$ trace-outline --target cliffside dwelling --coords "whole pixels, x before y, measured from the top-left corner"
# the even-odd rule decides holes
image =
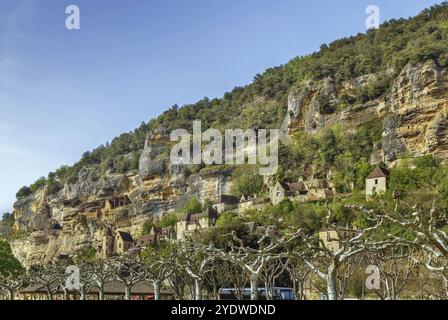
[[[372,172],[366,179],[366,197],[369,201],[373,196],[383,194],[387,191],[387,186],[389,174],[389,171],[378,166],[372,171]]]
[[[278,182],[271,191],[271,200],[274,205],[278,204],[282,201],[286,199],[294,200],[302,202],[312,201],[327,200],[332,199],[336,196],[336,192],[333,184],[325,179],[315,179],[308,181],[300,181],[296,183],[286,183]]]
[[[243,195],[240,200],[238,207],[238,211],[240,214],[244,214],[247,210],[263,210],[269,203],[270,205],[270,199],[265,197],[258,197],[257,195],[249,196]]]
[[[159,235],[157,234],[150,234],[139,238],[136,242],[136,247],[141,250],[144,250],[149,247],[154,247],[158,246],[159,242]]]
[[[354,229],[348,228],[333,228],[329,229],[321,230],[318,235],[320,240],[322,241],[322,245],[326,248],[333,252],[338,252],[341,248],[341,241],[347,241],[353,238],[357,235],[358,231]]]
[[[185,240],[186,236],[202,230],[206,230],[207,229],[215,226],[218,218],[219,214],[217,210],[213,208],[208,208],[201,213],[193,214],[186,214],[176,225],[176,238],[179,242]]]
[[[213,204],[213,208],[219,213],[230,211],[237,209],[240,201],[237,197],[229,195],[220,195],[217,201]]]
[[[114,232],[109,228],[106,228],[103,232],[102,244],[99,251],[99,258],[105,259],[112,256],[116,254],[122,254],[134,247],[134,241],[130,233],[122,231]]]
[[[268,235],[272,237],[276,237],[278,234],[277,230],[275,226],[266,226],[260,225],[256,222],[248,222],[244,224],[246,225],[248,229],[250,234],[259,235],[259,236]]]

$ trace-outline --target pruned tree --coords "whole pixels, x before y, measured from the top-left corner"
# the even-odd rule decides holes
[[[290,278],[293,285],[293,289],[297,300],[306,300],[306,282],[309,276],[311,269],[304,263],[302,259],[298,259],[293,255],[288,254],[288,258],[285,260],[280,260],[283,265],[283,269],[289,273]]]
[[[264,282],[266,293],[266,300],[274,300],[274,289],[276,286],[276,282],[285,271],[285,269],[281,259],[274,259],[267,263],[266,268],[261,272],[261,277]]]
[[[367,254],[368,260],[380,270],[381,288],[375,292],[381,300],[397,300],[399,296],[405,288],[413,273],[418,265],[418,261],[413,256],[412,248],[405,246],[395,246],[395,247],[372,251]]]
[[[350,280],[357,271],[358,271],[364,260],[364,254],[359,254],[347,259],[343,267],[339,268],[337,274],[337,284],[338,296],[340,300],[344,300],[346,297]]]
[[[226,260],[239,266],[245,270],[249,275],[251,290],[251,300],[258,300],[258,286],[261,279],[261,275],[269,262],[285,256],[286,255],[279,250],[283,241],[277,241],[267,236],[261,237],[257,242],[257,247],[253,248],[246,246],[242,240],[237,237],[235,233],[231,233],[223,236],[229,237],[229,242],[230,250],[228,251],[212,247],[211,248],[214,254],[222,260]]]
[[[91,265],[91,277],[92,285],[98,289],[98,299],[102,301],[105,299],[104,290],[106,284],[114,279],[115,275],[113,271],[109,266],[107,262],[102,260],[98,260]]]
[[[357,208],[366,212],[374,212],[375,220],[380,223],[387,222],[402,228],[405,232],[398,234],[388,234],[389,238],[397,242],[421,249],[424,253],[425,260],[424,265],[429,271],[439,273],[443,279],[448,278],[448,235],[445,230],[448,225],[448,213],[443,203],[439,203],[437,197],[432,194],[428,195],[423,195],[424,199],[407,200],[393,199],[393,205],[389,205],[384,201],[381,202],[381,206],[376,213],[373,209],[367,209],[361,206]],[[448,281],[444,281],[446,295],[448,298]]]
[[[149,247],[141,254],[144,276],[143,274],[144,279],[152,284],[154,288],[154,300],[161,300],[160,291],[163,281],[167,279],[173,271],[173,266],[175,263],[175,256],[173,253],[173,246],[169,244],[165,244],[159,248]]]
[[[123,254],[125,255],[111,257],[107,262],[109,268],[116,279],[124,284],[125,288],[125,300],[130,300],[133,286],[144,278],[144,270],[137,256],[134,256],[130,254]]]
[[[352,258],[374,247],[379,248],[387,244],[384,243],[376,243],[371,240],[372,232],[376,230],[381,224],[377,223],[373,226],[368,228],[357,230],[356,235],[352,236],[333,238],[328,239],[327,243],[334,242],[338,242],[338,250],[328,246],[319,238],[302,232],[304,246],[298,247],[295,251],[296,256],[304,261],[305,264],[319,277],[325,282],[327,295],[328,300],[338,300],[337,286],[338,274],[342,267],[346,266]],[[332,229],[337,231],[340,228],[332,222],[332,214],[331,210],[327,208],[326,224]]]
[[[0,289],[8,295],[8,299],[10,300],[14,300],[15,294],[17,291],[29,282],[29,280],[26,274],[27,273],[21,273],[19,274],[12,274],[8,276],[0,276]]]
[[[212,262],[215,258],[210,247],[205,247],[191,240],[183,242],[178,248],[179,252],[177,256],[177,263],[191,278],[194,282],[194,300],[202,300],[203,283],[207,274],[212,271],[213,267]]]
[[[45,288],[47,295],[48,300],[54,300],[54,295],[58,292],[59,286],[60,273],[61,273],[60,267],[54,264],[48,264],[50,265],[42,266],[34,265],[30,267],[29,271],[29,278],[31,283],[36,285],[40,285]]]

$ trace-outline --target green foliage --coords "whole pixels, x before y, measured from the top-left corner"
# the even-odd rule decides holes
[[[324,129],[319,135],[312,135],[304,132],[300,132],[294,135],[292,144],[288,146],[281,146],[279,152],[280,168],[277,174],[279,179],[294,182],[301,178],[308,178],[313,175],[316,178],[326,178],[328,172],[332,172],[332,178],[339,193],[350,192],[353,183],[357,189],[363,189],[365,184],[365,177],[370,173],[372,168],[368,162],[373,151],[375,142],[379,141],[381,137],[381,126],[377,123],[367,123],[355,129],[357,131],[347,130],[338,126]]]
[[[78,253],[75,260],[76,263],[94,263],[98,260],[97,255],[97,251],[91,246],[90,246],[83,249],[79,252]]]
[[[392,190],[396,189],[401,192],[405,192],[422,189],[436,189],[438,185],[443,193],[446,182],[446,166],[442,166],[430,155],[425,156],[414,159],[405,158],[399,164],[391,170],[390,179],[390,186]]]
[[[295,206],[295,210],[286,215],[285,218],[286,224],[293,227],[297,229],[302,229],[307,233],[311,234],[319,230],[323,225],[324,218],[326,215],[326,210],[321,205],[317,204],[303,203],[297,203]]]
[[[24,268],[19,261],[15,258],[13,254],[10,246],[8,242],[0,240],[0,277],[7,278],[11,276],[13,277],[17,277],[25,272]]]
[[[145,236],[149,234],[154,226],[154,222],[152,218],[150,218],[145,220],[142,226],[141,232],[141,236]]]
[[[243,195],[258,195],[261,193],[263,185],[263,177],[259,173],[256,167],[241,166],[235,169],[232,174],[232,181],[233,183],[232,188],[232,192],[235,196],[240,197]]]
[[[242,219],[238,214],[231,212],[227,212],[220,215],[215,225],[219,228],[232,228],[241,224],[243,220]]]
[[[26,197],[32,194],[32,192],[30,188],[26,186],[25,186],[21,188],[16,194],[17,199],[24,198],[22,197]]]
[[[170,214],[163,216],[163,217],[155,226],[158,228],[163,228],[173,226],[177,223],[178,219],[177,220],[177,215],[173,213],[170,213]]]
[[[200,213],[202,210],[202,206],[199,200],[195,197],[194,197],[185,204],[183,210],[185,213],[192,214]]]
[[[343,92],[336,102],[324,97],[318,97],[323,114],[334,112],[336,108],[342,109],[355,103],[363,103],[383,96],[388,92],[392,79],[409,63],[419,63],[431,58],[442,67],[448,66],[448,5],[444,3],[425,10],[415,18],[394,20],[384,23],[380,29],[335,41],[321,46],[321,50],[310,55],[293,59],[285,65],[268,69],[264,73],[256,75],[250,85],[235,88],[219,99],[210,99],[206,97],[196,103],[180,107],[175,105],[158,117],[142,124],[132,132],[124,133],[110,142],[84,154],[75,165],[62,167],[55,172],[54,180],[62,186],[66,183],[77,183],[79,171],[86,166],[101,168],[101,172],[124,173],[137,168],[138,160],[147,134],[156,129],[163,128],[168,132],[180,128],[191,130],[192,120],[202,120],[203,130],[213,127],[218,129],[235,128],[279,128],[286,114],[288,95],[291,89],[307,80],[316,80],[330,76],[334,78],[336,84],[362,76],[375,73],[377,78],[354,92]],[[373,146],[378,140],[371,136],[367,140],[368,131],[358,130],[358,134],[336,134],[336,146],[311,137],[304,137],[295,148],[300,150],[290,150],[283,148],[282,155],[294,151],[290,160],[294,163],[301,162],[299,166],[293,164],[294,176],[289,171],[289,166],[280,167],[278,179],[300,175],[304,175],[312,163],[315,177],[321,175],[333,164],[328,162],[332,159],[339,162],[335,169],[339,172],[339,190],[347,190],[347,180],[355,180],[357,187],[361,186],[361,174],[354,169],[347,168],[345,164],[351,160],[355,166],[362,158],[369,159]],[[40,179],[28,189],[21,189],[18,193],[18,197],[24,197],[37,190],[46,183],[45,179]],[[50,190],[56,192],[59,187],[56,183]],[[344,143],[339,142],[340,136],[348,138]]]

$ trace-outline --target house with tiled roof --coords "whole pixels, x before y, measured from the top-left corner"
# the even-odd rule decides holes
[[[308,181],[301,181],[293,183],[288,183],[278,182],[271,191],[271,200],[274,205],[276,205],[286,199],[302,202],[313,201],[327,200],[332,199],[336,196],[336,192],[333,184],[329,181],[325,179],[313,179]]]
[[[389,174],[389,170],[379,167],[381,166],[376,166],[374,170],[371,173],[366,179],[366,199],[370,199],[376,195],[384,194],[387,190]]]

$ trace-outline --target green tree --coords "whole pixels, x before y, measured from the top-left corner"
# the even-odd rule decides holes
[[[202,211],[202,206],[199,200],[195,197],[194,197],[184,205],[183,211],[189,214],[193,214],[198,213]]]
[[[251,195],[260,194],[262,190],[263,186],[263,178],[258,172],[257,167],[248,167],[244,166],[236,169],[234,171],[231,178],[233,182],[232,188],[232,192],[235,196],[240,197],[243,195]]]

